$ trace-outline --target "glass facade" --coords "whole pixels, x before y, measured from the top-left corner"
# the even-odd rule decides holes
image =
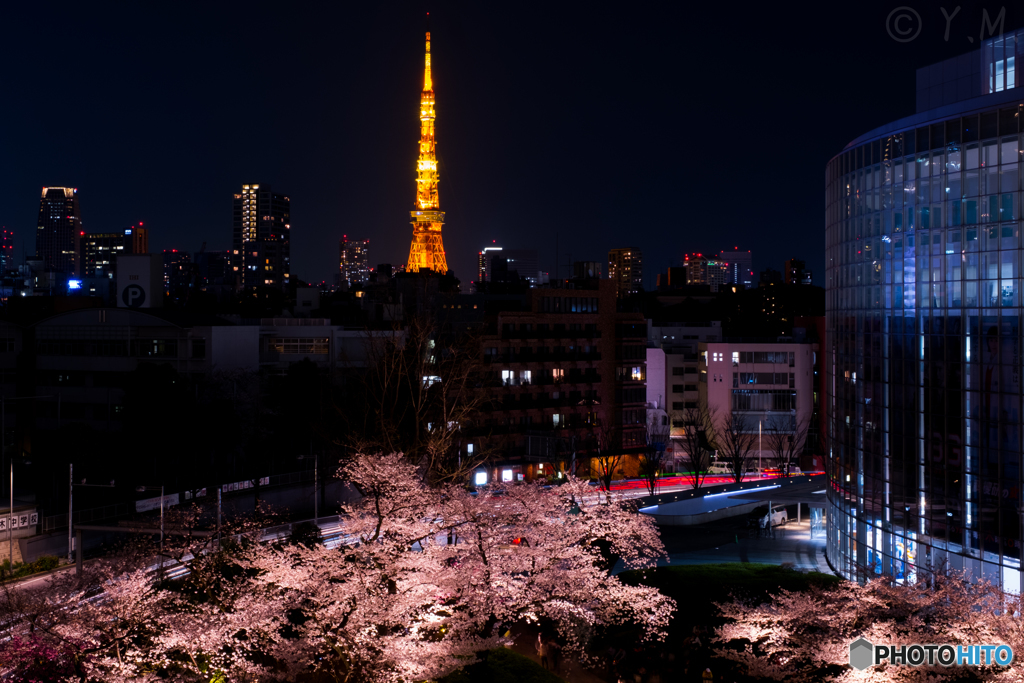
[[[1007,104],[997,106],[967,111],[866,141],[839,154],[827,166],[826,195],[828,475],[827,554],[834,567],[848,578],[861,581],[885,574],[909,582],[941,568],[962,569],[1019,591],[1022,535],[1021,502],[1022,329],[1021,266],[1021,103]],[[1007,89],[1009,67],[1004,59],[1000,74]]]

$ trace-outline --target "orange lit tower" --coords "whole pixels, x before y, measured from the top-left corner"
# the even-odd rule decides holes
[[[425,73],[420,109],[421,133],[417,166],[417,186],[416,209],[411,212],[412,223],[414,230],[408,262],[408,270],[413,273],[426,268],[442,274],[448,271],[441,234],[445,213],[439,209],[437,160],[435,151],[434,100],[431,72],[430,35],[428,30],[426,38]]]

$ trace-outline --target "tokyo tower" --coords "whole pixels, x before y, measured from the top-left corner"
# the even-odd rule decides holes
[[[417,186],[416,209],[411,212],[412,223],[414,231],[408,262],[408,270],[412,272],[428,269],[444,275],[448,270],[441,235],[445,213],[439,209],[437,160],[435,151],[434,108],[434,96],[431,73],[430,34],[428,30],[426,37],[425,71],[420,110],[421,133],[417,166]]]

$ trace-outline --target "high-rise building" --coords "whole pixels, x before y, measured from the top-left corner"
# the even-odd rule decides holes
[[[432,83],[430,44],[430,33],[427,31],[424,79],[420,110],[421,132],[417,170],[416,208],[411,214],[414,231],[408,262],[408,271],[415,272],[426,269],[443,274],[448,270],[441,235],[445,213],[439,209],[438,184],[439,180],[435,147],[435,101]]]
[[[573,277],[577,279],[601,279],[602,271],[602,265],[600,262],[588,261],[577,261],[573,263]]]
[[[826,426],[827,556],[838,574],[858,582],[880,577],[914,585],[941,571],[965,571],[1019,594],[1024,545],[1024,467],[1021,350],[1024,303],[1021,294],[1021,145],[1024,80],[1015,78],[1014,65],[1024,62],[1024,29],[984,40],[979,50],[917,70],[917,113],[873,129],[848,143],[826,166],[826,326],[825,355]]]
[[[754,281],[754,274],[752,268],[752,254],[750,250],[744,251],[740,251],[737,246],[732,250],[723,250],[719,252],[718,258],[728,264],[728,270],[725,283],[732,285],[742,284],[747,287],[752,286]]]
[[[197,273],[197,281],[200,287],[205,288],[215,286],[221,287],[232,284],[234,280],[232,276],[232,250],[211,252],[203,250],[194,254],[194,262]]]
[[[243,289],[249,290],[259,287],[269,287],[284,288],[290,281],[290,197],[273,192],[268,185],[249,184],[242,187],[242,192],[234,195],[233,237],[232,253],[233,261],[232,267],[237,276],[237,285]]]
[[[164,288],[166,292],[176,290],[189,286],[192,274],[192,264],[189,252],[172,249],[163,251]]]
[[[41,261],[43,270],[70,275],[75,274],[78,251],[78,241],[81,234],[81,219],[76,188],[56,187],[43,188],[37,223],[36,242],[36,260]]]
[[[637,293],[643,289],[642,278],[642,252],[636,248],[620,248],[610,250],[608,256],[608,277],[615,282],[615,288],[618,298],[623,298]]]
[[[8,230],[5,227],[0,234],[0,277],[6,275],[8,271],[14,269],[13,256],[13,230]]]
[[[785,284],[791,284],[808,285],[812,284],[812,275],[811,271],[806,269],[805,261],[797,259],[790,259],[785,262],[784,276],[785,275]]]
[[[139,222],[137,226],[133,226],[125,230],[125,235],[127,239],[126,248],[130,248],[130,253],[135,254],[149,254],[148,243],[148,229],[143,227],[143,223]]]
[[[539,255],[537,250],[531,249],[504,249],[500,254],[507,260],[507,267],[509,272],[515,271],[519,277],[528,281],[532,285],[538,284],[539,270]]]
[[[107,233],[87,233],[79,235],[79,254],[76,275],[85,278],[101,278],[116,279],[116,261],[118,256],[126,254],[148,254],[148,231],[140,224],[120,231]]]
[[[537,285],[542,276],[539,270],[539,255],[536,249],[505,249],[495,246],[490,246],[480,251],[478,257],[478,277],[480,282],[495,282],[495,267],[496,259],[500,260],[500,270],[503,275],[500,281],[507,281],[510,273],[514,272],[521,278],[526,280],[533,286]]]
[[[486,282],[491,280],[491,262],[494,256],[502,251],[501,247],[492,246],[485,248],[479,252],[478,259],[478,282]]]
[[[708,258],[700,254],[687,254],[684,258],[684,267],[686,271],[686,285],[709,285],[712,292],[718,292],[719,288],[725,285],[729,271],[729,264],[717,258]]]
[[[339,242],[339,262],[340,280],[350,287],[356,284],[361,284],[369,281],[370,271],[368,264],[368,250],[369,240],[349,240],[345,234]]]
[[[784,281],[783,274],[776,270],[770,267],[760,272],[759,282],[759,286],[763,287],[778,284],[782,284]]]
[[[76,274],[81,277],[90,278],[96,277],[116,279],[116,257],[130,252],[130,238],[122,232],[111,233],[90,233],[80,236],[80,244],[79,265]]]

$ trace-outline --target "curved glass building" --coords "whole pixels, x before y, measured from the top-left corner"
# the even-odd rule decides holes
[[[1024,93],[1014,72],[1017,56],[1024,57],[1024,31],[988,40],[980,50],[918,71],[918,113],[861,136],[828,163],[826,200],[828,465],[827,554],[834,567],[848,578],[861,581],[885,574],[907,583],[941,568],[963,569],[1019,592],[1022,542],[1022,348],[1021,211]]]

